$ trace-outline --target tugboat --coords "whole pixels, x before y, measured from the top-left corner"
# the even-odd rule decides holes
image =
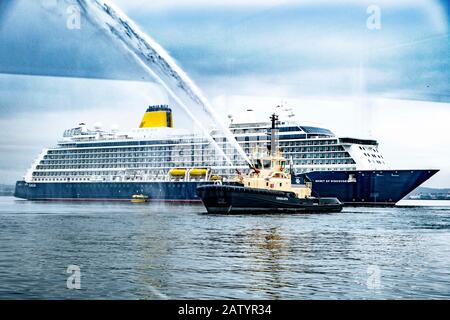
[[[310,182],[300,185],[292,186],[291,182],[292,164],[288,173],[286,167],[287,161],[277,147],[277,132],[278,116],[274,113],[271,117],[272,124],[271,133],[271,142],[265,157],[258,154],[251,156],[251,171],[246,176],[239,171],[236,178],[237,184],[222,184],[220,180],[214,184],[197,187],[197,194],[201,199],[208,212],[212,214],[239,214],[284,213],[299,213],[340,212],[344,205],[336,198],[317,198],[311,196],[312,186]]]

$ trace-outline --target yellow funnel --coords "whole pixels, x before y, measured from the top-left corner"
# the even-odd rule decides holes
[[[141,121],[140,128],[168,127],[173,128],[172,110],[166,105],[160,105],[158,106],[149,106]]]

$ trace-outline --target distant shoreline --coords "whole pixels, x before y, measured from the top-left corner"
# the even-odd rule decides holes
[[[450,201],[450,188],[436,188],[422,187],[418,187],[418,188],[405,197],[402,201]],[[14,195],[15,185],[0,184],[0,197],[13,197]]]
[[[0,196],[12,196],[14,195],[14,191],[15,187],[14,185],[0,184]]]
[[[402,199],[394,206],[399,208],[404,207],[449,207],[450,205],[450,199],[442,200],[432,199],[428,200],[406,199]],[[13,198],[17,200],[28,201],[23,199],[15,198],[13,193],[9,194],[4,194],[0,193],[0,198],[2,198],[6,200],[6,198]]]
[[[449,207],[450,205],[450,201],[448,200],[419,200],[403,199],[396,203],[395,207],[442,207]]]

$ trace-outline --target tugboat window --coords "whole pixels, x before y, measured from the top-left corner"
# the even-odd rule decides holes
[[[263,163],[264,169],[270,169],[271,165],[271,160],[263,160]]]

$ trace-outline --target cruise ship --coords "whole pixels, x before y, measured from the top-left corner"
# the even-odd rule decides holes
[[[223,133],[218,130],[211,130],[211,136],[231,161],[227,161],[220,155],[210,139],[182,128],[174,128],[172,110],[166,105],[149,106],[138,128],[127,131],[105,130],[98,126],[90,128],[84,123],[65,131],[57,145],[42,151],[21,180],[16,183],[15,197],[31,200],[129,200],[136,194],[145,195],[151,201],[200,201],[196,193],[196,188],[215,180],[231,181],[237,170],[246,171],[249,167]],[[286,158],[290,160],[292,171],[292,184],[302,184],[312,182],[314,197],[336,197],[346,205],[393,205],[439,171],[434,169],[424,170],[392,170],[379,150],[377,141],[347,137],[338,137],[328,129],[315,126],[306,126],[281,117],[278,134],[279,147]],[[244,151],[248,154],[266,148],[270,142],[270,122],[256,122],[240,123],[231,121],[229,128]]]

